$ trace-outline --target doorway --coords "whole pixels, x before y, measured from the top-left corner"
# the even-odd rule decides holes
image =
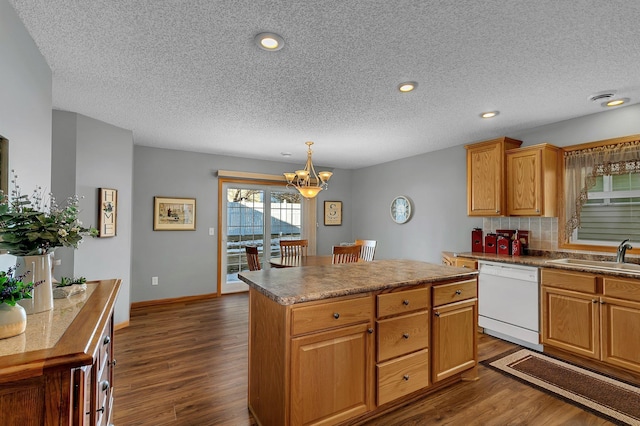
[[[248,290],[248,286],[237,277],[239,272],[248,270],[245,248],[248,244],[258,246],[262,269],[269,268],[269,258],[279,256],[280,252],[279,242],[281,238],[294,239],[302,238],[304,216],[302,198],[298,191],[278,185],[274,186],[259,184],[230,182],[222,184],[221,223],[220,227],[221,237],[221,295]]]

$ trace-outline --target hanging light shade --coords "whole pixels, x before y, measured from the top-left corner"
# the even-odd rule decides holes
[[[308,147],[307,160],[304,169],[293,172],[286,172],[284,175],[287,181],[287,186],[295,187],[300,193],[304,197],[308,199],[315,198],[321,190],[328,188],[328,182],[332,175],[332,172],[326,171],[322,171],[316,174],[312,161],[312,152],[311,147],[314,143],[310,141],[305,143]]]

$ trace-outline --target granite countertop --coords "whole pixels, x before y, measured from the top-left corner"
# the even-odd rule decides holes
[[[253,288],[281,305],[290,305],[298,303],[405,286],[437,282],[454,279],[475,278],[478,272],[467,268],[460,268],[409,260],[378,260],[378,261],[331,265],[285,268],[274,268],[251,272],[242,272],[238,274],[239,278]]]
[[[629,278],[640,279],[640,274],[630,272],[607,270],[601,270],[574,264],[553,263],[549,262],[550,260],[570,258],[601,261],[615,261],[614,257],[605,255],[595,254],[579,254],[568,252],[535,252],[531,255],[514,256],[510,255],[475,252],[442,252],[446,253],[451,257],[461,257],[487,261],[525,265],[537,267],[552,268],[603,275]],[[627,262],[637,264],[637,258],[629,258]]]

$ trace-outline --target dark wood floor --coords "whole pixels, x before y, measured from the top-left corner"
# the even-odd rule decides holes
[[[153,426],[170,425],[200,426],[215,425],[243,426],[257,424],[247,410],[247,356],[248,294],[242,293],[206,300],[132,309],[129,327],[116,331],[114,341],[116,362],[114,382],[114,424],[120,426],[147,425]],[[418,425],[603,425],[611,423],[480,365],[479,370],[480,380],[457,384],[367,423],[371,426]],[[480,360],[492,357],[508,350],[515,345],[481,334],[479,341]]]

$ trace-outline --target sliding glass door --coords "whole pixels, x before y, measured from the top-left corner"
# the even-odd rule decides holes
[[[245,249],[247,245],[257,245],[261,258],[262,269],[269,267],[269,257],[279,256],[279,239],[284,238],[301,238],[303,226],[303,204],[299,192],[280,186],[257,185],[236,183],[223,183],[221,237],[221,265],[222,269],[221,290],[222,294],[248,290],[247,286],[237,278],[238,272],[248,270]]]

